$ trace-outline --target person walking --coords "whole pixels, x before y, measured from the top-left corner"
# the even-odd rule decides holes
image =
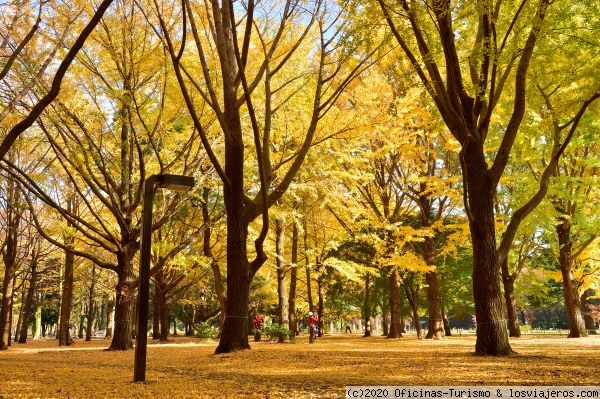
[[[309,312],[309,317],[307,323],[309,330],[310,335],[309,336],[309,343],[313,343],[318,335],[319,323],[319,319],[317,315],[312,312]]]

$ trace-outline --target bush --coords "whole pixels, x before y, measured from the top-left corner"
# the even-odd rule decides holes
[[[291,332],[287,326],[281,324],[275,323],[265,324],[262,333],[266,335],[268,340],[275,339],[279,340],[280,339],[286,340],[291,336]]]
[[[200,338],[209,339],[213,339],[218,336],[218,329],[204,322],[200,322],[196,327],[195,336]]]

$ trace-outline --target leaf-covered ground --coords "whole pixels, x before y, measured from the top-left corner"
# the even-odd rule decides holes
[[[600,385],[600,337],[594,336],[583,339],[541,336],[516,339],[511,342],[518,354],[507,358],[473,356],[474,337],[452,337],[439,341],[419,340],[409,337],[393,340],[378,337],[362,338],[358,335],[340,334],[322,338],[310,346],[305,335],[290,344],[263,343],[253,344],[251,350],[232,354],[212,355],[216,344],[191,339],[177,338],[166,344],[151,345],[148,349],[147,383],[133,383],[133,352],[107,352],[108,341],[77,342],[73,348],[57,348],[55,340],[33,341],[27,344],[15,344],[7,351],[0,352],[0,398],[232,398],[243,397],[270,398],[343,397],[346,385],[445,385],[464,386],[487,385]]]

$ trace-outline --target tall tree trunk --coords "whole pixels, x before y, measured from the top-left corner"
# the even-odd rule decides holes
[[[42,333],[42,300],[41,296],[38,292],[36,295],[35,308],[35,318],[33,335],[33,339],[38,339],[41,337]]]
[[[220,306],[221,311],[220,318],[220,331],[224,330],[223,329],[226,313],[226,302],[225,289],[222,280],[221,271],[218,263],[212,254],[211,241],[212,227],[211,229],[212,224],[209,211],[209,200],[210,188],[204,187],[202,192],[203,194],[202,211],[203,223],[205,227],[203,235],[203,254],[211,260],[211,267],[213,274],[214,283],[216,296]]]
[[[32,307],[34,298],[34,294],[36,289],[37,277],[37,262],[32,262],[31,267],[31,272],[29,280],[29,285],[25,302],[23,308],[22,316],[23,318],[21,329],[18,341],[20,343],[27,343],[28,327],[28,322]]]
[[[59,325],[58,337],[59,341],[59,346],[71,345],[71,341],[69,337],[70,322],[72,307],[74,271],[75,255],[71,252],[67,250],[65,252],[64,271],[62,283],[61,302],[60,306]],[[67,209],[69,213],[75,213],[75,204],[72,196],[67,199]],[[63,238],[66,248],[72,248],[74,244],[74,237],[66,235]]]
[[[26,299],[27,291],[27,286],[24,281],[23,281],[20,288],[21,290],[21,305],[19,311],[16,327],[14,330],[14,336],[13,341],[15,342],[19,342],[22,322],[23,318],[23,314],[25,310]]]
[[[168,339],[170,324],[169,315],[167,307],[166,298],[166,292],[164,291],[164,287],[162,287],[158,284],[156,284],[155,299],[155,311],[157,312],[160,326],[159,335],[159,340],[162,342],[166,342]]]
[[[292,231],[291,268],[290,277],[290,281],[288,301],[288,312],[289,328],[291,332],[290,340],[293,341],[298,332],[296,309],[296,292],[297,282],[298,260],[298,229],[297,222],[293,220]]]
[[[94,264],[92,267],[92,278],[90,284],[88,300],[86,319],[87,319],[86,330],[86,334],[85,341],[91,341],[92,332],[93,328],[94,321],[94,317],[96,310],[96,305],[94,300],[96,279],[96,267]]]
[[[117,254],[118,262],[118,282],[115,288],[116,292],[114,323],[114,330],[112,340],[108,350],[125,350],[134,348],[132,339],[133,335],[135,293],[137,282],[133,272],[132,260],[136,249],[133,244],[128,244],[124,251]]]
[[[569,326],[569,333],[568,337],[573,338],[586,337],[587,333],[582,313],[580,299],[578,292],[578,284],[573,273],[572,266],[572,240],[570,235],[571,229],[571,224],[568,218],[563,218],[560,224],[555,227],[558,235],[560,265],[563,282],[563,290]]]
[[[428,331],[425,337],[427,339],[440,339],[444,337],[443,323],[441,307],[441,295],[438,280],[438,275],[436,270],[426,272],[425,276],[427,284],[428,320]],[[428,188],[426,183],[422,183],[418,203],[419,203],[421,220],[423,227],[430,228],[433,223],[432,217],[433,207],[431,197],[427,194]],[[435,267],[435,243],[433,237],[428,236],[424,238],[423,247],[423,258],[426,264],[431,267]],[[429,168],[428,175],[435,175],[435,171]],[[438,213],[438,221],[443,216]],[[430,164],[435,164],[435,161],[431,160]]]
[[[156,340],[160,339],[160,316],[158,299],[155,290],[155,293],[153,297],[153,325],[152,340]]]
[[[277,283],[278,300],[277,317],[279,324],[283,326],[289,323],[288,315],[289,307],[286,283],[285,281],[286,271],[284,259],[284,230],[283,223],[280,219],[276,219],[275,223],[276,245],[276,261]],[[280,343],[284,342],[284,338],[280,336],[279,341]]]
[[[469,221],[473,253],[473,266],[472,277],[473,291],[477,324],[475,353],[479,355],[508,355],[512,353],[507,334],[503,321],[502,297],[499,280],[500,264],[496,244],[494,210],[494,198],[496,187],[494,179],[490,176],[481,143],[471,143],[467,151],[463,148],[460,152],[464,158],[463,166],[463,175],[467,185]]]
[[[410,305],[413,319],[417,336],[419,339],[422,335],[422,330],[419,313],[418,312],[418,302],[419,288],[409,288],[405,283],[404,290],[405,288],[405,293]]]
[[[115,300],[112,296],[108,299],[107,303],[106,316],[106,331],[105,338],[113,338],[114,322]]]
[[[319,327],[318,336],[322,337],[324,333],[324,319],[323,321],[324,313],[324,285],[323,281],[324,277],[322,268],[324,267],[318,259],[319,268],[317,277],[318,299],[318,309],[317,309],[319,321],[318,320]]]
[[[516,306],[514,294],[514,284],[516,276],[511,275],[508,266],[508,257],[502,263],[501,267],[502,279],[504,291],[504,296],[506,308],[508,328],[510,337],[520,337],[521,335],[520,329],[516,312]]]
[[[445,336],[452,336],[452,332],[451,330],[449,321],[444,307],[443,302],[441,308],[443,321],[444,327]]]
[[[219,343],[214,353],[227,353],[250,348],[248,341],[248,313],[249,291],[251,279],[250,264],[247,257],[247,249],[246,245],[248,224],[244,221],[243,208],[243,193],[240,181],[239,188],[235,194],[226,186],[225,193],[227,212],[227,296],[226,305],[227,313]]]
[[[2,248],[2,253],[5,269],[2,288],[2,297],[0,307],[0,350],[8,349],[11,339],[11,320],[13,300],[15,275],[17,266],[18,234],[20,221],[21,217],[18,208],[20,193],[15,181],[9,177],[7,180],[7,190],[6,201],[7,209],[5,217],[7,222],[7,227],[5,233],[5,238]]]
[[[398,277],[397,273],[395,270],[388,274],[388,278],[390,291],[389,306],[390,304],[390,321],[389,332],[386,338],[398,338],[402,337],[401,330],[400,320],[401,316],[400,301],[400,293]]]
[[[370,301],[370,275],[366,273],[365,278],[365,297],[363,305],[363,310],[362,310],[364,322],[364,337],[368,337],[371,336],[370,325],[370,310],[371,306]]]
[[[304,229],[304,234],[303,236],[304,246],[305,264],[306,262],[305,270],[306,276],[307,296],[307,300],[308,306],[310,311],[314,312],[315,310],[313,297],[312,290],[311,280],[310,263],[308,241],[308,235],[307,226],[305,220]]]
[[[87,305],[82,301],[81,306],[79,317],[78,339],[83,339],[84,337],[85,320],[86,310]]]
[[[425,277],[428,285],[427,292],[429,316],[428,323],[428,331],[425,338],[428,339],[440,339],[444,337],[443,321],[441,307],[441,296],[438,281],[438,275],[434,270],[426,273]]]

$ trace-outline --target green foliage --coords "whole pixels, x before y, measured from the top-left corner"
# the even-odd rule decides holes
[[[273,340],[282,338],[284,340],[289,339],[292,334],[288,327],[282,324],[276,323],[272,323],[268,324],[264,324],[262,332],[265,336],[266,335],[268,340]]]
[[[213,339],[217,337],[219,332],[218,329],[204,322],[199,322],[196,326],[195,336],[200,338],[209,339]]]

